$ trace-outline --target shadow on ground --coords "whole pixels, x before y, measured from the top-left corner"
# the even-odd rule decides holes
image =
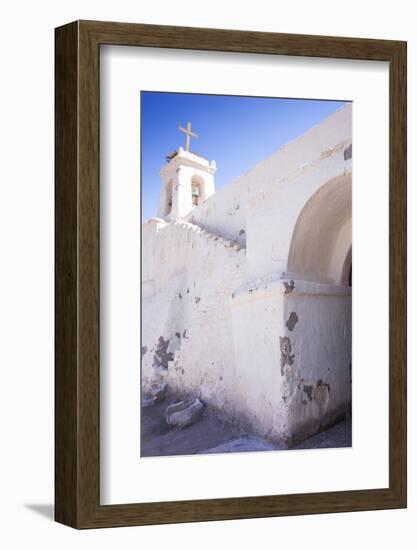
[[[344,420],[331,427],[305,440],[290,448],[293,449],[312,449],[335,448],[352,447],[351,419],[347,420]]]
[[[198,422],[184,429],[172,428],[167,425],[165,418],[165,412],[167,407],[176,400],[172,397],[152,406],[142,408],[141,419],[141,457],[148,457],[239,452],[255,452],[271,450],[282,450],[286,447],[276,445],[247,433],[243,433],[233,426],[222,421],[207,408]],[[332,427],[290,448],[297,449],[334,448],[351,446],[351,420],[345,420]]]
[[[211,413],[205,410],[200,420],[185,429],[170,428],[166,422],[165,415],[166,408],[176,400],[171,398],[150,407],[142,408],[141,419],[141,457],[195,454],[205,449],[210,449],[240,436],[239,432],[233,427],[223,423]]]

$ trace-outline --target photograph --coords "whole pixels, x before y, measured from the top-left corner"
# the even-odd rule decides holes
[[[270,542],[293,549],[350,550],[374,545],[379,550],[410,550],[416,543],[417,475],[417,337],[417,158],[417,128],[416,105],[407,98],[417,97],[417,37],[413,4],[400,0],[387,9],[364,2],[337,5],[333,2],[196,2],[191,0],[111,3],[95,0],[49,3],[45,10],[36,3],[25,0],[3,4],[2,162],[2,291],[1,393],[2,495],[0,550],[88,550],[190,550],[250,549]]]
[[[140,94],[141,172],[140,176],[141,214],[141,319],[140,412],[140,457],[303,450],[352,447],[352,149],[352,101],[343,98],[323,99],[241,96],[142,90]]]

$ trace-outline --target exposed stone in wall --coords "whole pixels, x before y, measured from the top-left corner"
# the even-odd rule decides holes
[[[296,312],[291,312],[290,316],[286,322],[286,325],[289,330],[292,331],[294,330],[295,326],[298,321],[298,317]]]
[[[303,391],[307,396],[310,402],[311,401],[312,401],[313,386],[311,385],[303,385],[302,390],[303,388]]]
[[[323,160],[330,157],[333,154],[334,150],[332,147],[328,147],[321,153],[320,158],[322,160]]]
[[[285,293],[286,294],[292,293],[295,288],[295,282],[292,280],[288,282],[286,281],[284,281]]]
[[[281,375],[284,376],[284,369],[285,365],[293,366],[294,360],[294,355],[291,353],[292,351],[290,339],[287,337],[280,337],[280,343],[281,359],[280,363],[281,367]]]
[[[168,348],[171,340],[165,340],[162,335],[159,338],[157,347],[154,354],[154,366],[159,368],[168,369],[168,363],[174,359],[174,355],[172,352],[168,352]]]
[[[317,381],[317,384],[313,391],[313,396],[315,400],[318,404],[321,412],[322,414],[327,408],[330,397],[330,385],[327,383],[323,383],[321,379]]]

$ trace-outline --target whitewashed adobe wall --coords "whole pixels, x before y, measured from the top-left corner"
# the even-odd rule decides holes
[[[143,262],[142,345],[142,382],[145,389],[162,377],[172,389],[180,393],[193,393],[226,412],[230,409],[228,403],[234,399],[235,371],[234,367],[233,332],[230,303],[232,291],[243,283],[244,273],[245,250],[235,243],[206,232],[197,226],[179,220],[171,224],[151,218],[144,226],[143,241]],[[155,258],[153,265],[146,258]]]
[[[351,108],[349,104],[298,139],[286,145],[247,173],[208,198],[184,217],[171,222],[153,218],[143,226],[142,278],[143,282],[142,375],[145,392],[154,381],[163,379],[177,392],[194,393],[242,426],[272,440],[287,443],[307,436],[348,412],[350,407],[351,345],[351,290],[348,284],[351,261]]]

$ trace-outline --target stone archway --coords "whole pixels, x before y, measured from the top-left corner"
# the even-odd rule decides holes
[[[288,272],[298,279],[314,282],[338,285],[342,284],[347,285],[350,265],[345,262],[352,246],[352,216],[351,193],[351,175],[338,177],[327,183],[314,193],[305,204],[299,215],[293,231],[288,260]]]

